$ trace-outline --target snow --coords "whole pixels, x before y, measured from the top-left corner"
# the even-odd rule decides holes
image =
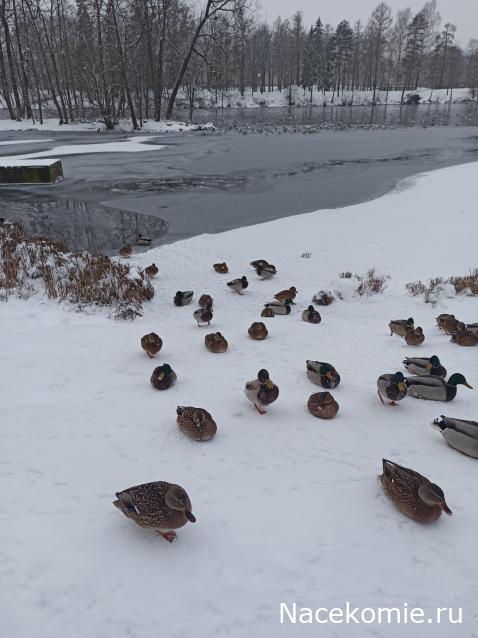
[[[45,138],[38,138],[36,139],[28,139],[1,141],[0,142],[0,146],[3,145],[12,145],[23,144],[44,143],[51,142],[55,141],[53,139]]]
[[[0,131],[19,131],[30,130],[53,131],[69,132],[74,131],[99,131],[101,132],[106,130],[105,124],[101,120],[78,122],[60,125],[58,118],[45,118],[42,124],[37,121],[34,123],[29,120],[23,120],[19,122],[8,119],[0,119]],[[148,120],[143,122],[143,126],[140,130],[146,132],[169,133],[187,132],[214,128],[212,124],[203,124],[199,125],[177,121],[171,121],[165,120],[158,122]],[[118,131],[123,131],[132,132],[133,128],[131,120],[127,119],[122,119],[114,129]]]
[[[476,551],[478,464],[450,448],[429,423],[439,415],[478,419],[478,392],[459,387],[457,400],[448,405],[405,398],[396,408],[381,405],[375,392],[378,375],[399,370],[404,357],[437,354],[449,372],[460,371],[477,388],[476,349],[456,347],[435,325],[434,316],[450,311],[466,321],[476,321],[476,299],[464,297],[444,298],[434,307],[408,295],[404,283],[439,275],[464,274],[476,264],[476,189],[478,162],[425,174],[405,181],[387,196],[348,208],[322,211],[214,235],[205,235],[134,255],[131,261],[138,265],[158,264],[155,297],[135,323],[115,323],[101,311],[81,313],[36,296],[25,302],[13,298],[1,306],[2,482],[0,561],[4,635],[19,638],[157,638],[246,638],[318,636],[471,638],[477,621]],[[153,479],[177,482],[189,492],[197,522],[178,530],[178,540],[171,545],[123,517],[111,504],[116,491]],[[414,627],[367,625],[316,626],[279,624],[280,602],[307,607],[342,607],[347,602],[364,607],[422,606],[428,616],[437,607],[463,607],[463,625],[433,624]],[[384,456],[423,473],[441,486],[454,515],[425,528],[402,516],[384,496],[377,479]],[[318,421],[305,410],[308,396],[319,389],[306,378],[305,359],[321,359],[335,364],[343,379],[333,394],[341,406],[336,420]],[[196,443],[182,436],[175,422],[177,404],[207,408],[219,426],[216,438],[208,443]],[[270,337],[261,343],[248,339],[247,330],[276,292],[292,285],[298,288],[297,305],[289,316],[266,319]],[[264,417],[256,413],[243,395],[243,385],[265,366],[280,389],[280,397]],[[362,273],[371,265],[390,277],[386,291],[377,297],[357,298],[337,272]],[[195,304],[177,309],[171,301],[179,288],[213,295],[215,302],[211,328],[198,328],[192,318]],[[347,298],[322,309],[321,325],[304,324],[299,317],[316,291],[342,285]],[[425,345],[413,349],[387,331],[389,319],[410,316],[425,329]],[[179,376],[177,384],[165,393],[153,390],[148,380],[155,365],[168,361]],[[155,362],[148,359],[139,347],[140,337],[154,329],[165,343]],[[225,354],[210,354],[204,347],[205,333],[219,330],[230,341]],[[265,257],[279,268],[276,278],[260,282],[248,262]],[[229,291],[225,282],[246,273],[251,284],[242,297]],[[217,275],[211,264],[226,260],[230,275]]]
[[[24,167],[22,166],[31,167],[46,166],[50,166],[60,159],[20,159],[16,156],[10,156],[5,158],[0,158],[0,166],[5,167]],[[53,153],[49,153],[50,156]]]

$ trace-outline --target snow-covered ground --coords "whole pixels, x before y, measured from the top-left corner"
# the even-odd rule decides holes
[[[375,381],[381,373],[398,371],[405,356],[438,354],[448,370],[462,372],[478,388],[477,349],[455,346],[435,325],[434,316],[449,311],[469,322],[478,320],[476,298],[443,299],[435,308],[407,295],[404,283],[437,275],[461,274],[476,266],[476,190],[478,162],[442,170],[408,180],[386,197],[344,209],[321,211],[216,235],[202,236],[133,256],[134,263],[159,265],[155,298],[135,323],[115,323],[102,312],[79,313],[36,296],[27,301],[12,299],[0,307],[2,496],[0,508],[0,579],[3,633],[11,638],[191,638],[257,638],[319,636],[472,638],[476,634],[478,587],[475,532],[478,526],[478,462],[451,449],[429,423],[441,414],[477,419],[478,391],[459,387],[457,400],[448,405],[405,398],[396,409],[379,404]],[[123,517],[111,504],[116,491],[152,479],[180,483],[189,493],[197,522],[179,530],[177,541],[171,545]],[[423,607],[427,616],[446,606],[463,608],[463,624],[386,625],[279,625],[280,602],[307,607],[343,607],[347,601],[361,607]],[[424,473],[443,488],[453,515],[425,528],[402,516],[384,496],[377,480],[383,456]],[[336,275],[345,270],[362,273],[372,265],[391,277],[384,294],[368,298],[347,297],[322,310],[321,325],[304,324],[299,317],[317,289],[348,285]],[[342,375],[342,384],[333,392],[341,408],[334,421],[317,420],[305,409],[308,396],[319,389],[306,378],[305,359],[320,359],[333,363]],[[201,406],[210,411],[218,425],[218,435],[210,443],[195,443],[180,434],[175,421],[176,405]],[[250,341],[246,330],[277,291],[295,284],[300,293],[291,315],[267,320],[270,336],[263,342]],[[256,413],[243,395],[243,385],[265,366],[281,391],[265,417]],[[195,305],[177,308],[171,301],[177,288],[212,294],[216,303],[211,329],[197,327],[192,316]],[[424,345],[414,348],[388,333],[388,320],[412,315],[427,335]],[[164,393],[153,390],[148,380],[155,365],[168,361],[179,376],[177,385]],[[139,337],[154,329],[165,341],[155,363],[140,350]],[[225,354],[210,354],[204,347],[205,333],[220,330],[230,342]],[[264,257],[278,266],[276,278],[261,282],[247,263]],[[251,283],[243,297],[230,292],[225,281],[246,274]],[[230,275],[217,275],[211,264],[226,259]]]
[[[29,130],[52,131],[68,132],[69,131],[102,131],[106,130],[104,123],[99,119],[92,121],[70,123],[60,125],[58,118],[45,118],[42,124],[37,121],[34,123],[30,120],[25,119],[19,122],[9,119],[4,119],[0,118],[0,133],[3,131],[25,131]],[[213,128],[212,124],[206,124],[198,125],[190,123],[177,121],[168,121],[164,120],[159,122],[149,120],[144,122],[141,130],[144,132],[171,133],[186,132],[208,128]],[[132,126],[131,120],[124,119],[119,122],[114,130],[132,132]]]

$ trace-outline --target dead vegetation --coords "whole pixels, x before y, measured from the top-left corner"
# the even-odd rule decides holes
[[[2,223],[0,227],[0,299],[5,300],[13,294],[23,298],[27,298],[42,289],[50,299],[69,302],[80,308],[93,305],[112,307],[112,316],[121,319],[132,319],[142,314],[142,302],[151,300],[154,295],[154,289],[143,270],[125,263],[119,263],[102,254],[94,255],[87,252],[68,252],[64,244],[42,237],[29,237],[21,225],[13,223]]]
[[[412,296],[423,296],[425,303],[436,304],[441,294],[448,290],[455,294],[462,294],[468,296],[478,296],[478,268],[474,268],[468,275],[446,277],[437,277],[429,279],[427,282],[418,281],[407,283],[406,288]]]
[[[354,292],[359,296],[368,296],[383,293],[387,286],[387,280],[390,278],[377,272],[376,268],[372,267],[367,270],[364,274],[353,274],[349,270],[339,273],[338,276],[341,279],[355,279],[358,283],[358,284]]]

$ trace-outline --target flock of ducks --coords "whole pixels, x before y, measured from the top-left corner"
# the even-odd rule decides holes
[[[157,481],[132,487],[117,493],[113,504],[126,516],[142,527],[155,530],[167,541],[172,542],[176,537],[175,531],[189,522],[196,522],[189,497],[181,486],[161,481]],[[446,380],[447,372],[437,356],[405,358],[402,364],[411,375],[406,377],[402,372],[381,375],[376,382],[379,399],[394,406],[406,396],[433,401],[451,401],[456,397],[458,384],[471,388],[462,373],[454,373]],[[437,519],[442,513],[451,514],[442,489],[417,472],[383,458],[383,469],[380,478],[384,491],[402,513],[420,523],[428,523]],[[337,415],[339,406],[330,391],[340,385],[341,377],[335,367],[327,362],[306,360],[306,371],[308,379],[325,390],[311,395],[306,403],[310,413],[319,418],[330,419]],[[442,416],[433,422],[450,446],[474,458],[478,458],[478,422]],[[177,424],[182,433],[195,441],[210,441],[217,433],[217,425],[209,412],[202,408],[190,406],[177,406]],[[260,369],[255,378],[245,383],[244,394],[260,415],[265,414],[268,406],[275,402],[279,396],[279,390],[266,369]],[[478,341],[478,324],[464,324],[451,315],[439,315],[437,325],[459,345],[473,345],[471,335]],[[276,294],[273,301],[265,303],[261,316],[289,315],[299,292],[293,286]],[[390,334],[400,335],[410,345],[420,345],[424,340],[423,329],[415,328],[413,318],[389,321]],[[150,381],[155,389],[165,391],[176,383],[177,375],[167,362],[153,369]],[[203,293],[192,316],[198,325],[210,325],[213,318],[213,297]],[[141,338],[141,347],[150,358],[154,358],[162,349],[162,341],[158,334],[150,333]],[[205,348],[212,353],[225,353],[229,343],[220,332],[205,335]],[[277,272],[276,267],[263,259],[250,262],[260,279],[271,279]],[[262,321],[256,321],[248,328],[248,334],[252,339],[260,341],[268,338],[268,329]],[[240,295],[249,287],[246,275],[226,283],[229,289]],[[189,306],[194,296],[194,291],[177,291],[173,301],[176,306]],[[316,325],[321,322],[320,313],[310,304],[302,313],[302,320]],[[214,270],[221,275],[229,272],[226,262],[213,264]],[[159,270],[153,263],[146,271],[149,277],[155,277]],[[328,299],[322,305],[328,305]]]

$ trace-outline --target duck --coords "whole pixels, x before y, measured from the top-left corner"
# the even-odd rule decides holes
[[[461,322],[453,315],[448,315],[444,314],[437,317],[437,323],[439,328],[444,331],[447,335],[451,335],[461,328]]]
[[[268,334],[268,330],[263,322],[255,322],[251,324],[248,330],[249,336],[254,340],[263,340],[267,338]]]
[[[453,514],[446,503],[444,494],[442,489],[417,472],[382,458],[383,472],[380,478],[384,491],[401,513],[420,523],[430,523],[439,518],[443,510],[448,516]]]
[[[212,309],[213,305],[213,299],[210,295],[206,294],[202,294],[204,295],[201,295],[198,302],[198,306],[201,308],[208,308]]]
[[[298,292],[295,286],[291,286],[289,289],[281,291],[275,295],[274,294],[274,299],[275,299],[280,302],[285,302],[286,300],[290,300],[293,305],[294,301],[298,293]]]
[[[430,376],[442,378],[445,378],[447,374],[447,370],[442,365],[437,355],[433,355],[429,358],[405,358],[403,361],[404,366],[408,372],[416,376]]]
[[[315,416],[322,419],[330,419],[335,417],[339,409],[339,405],[330,392],[327,391],[323,392],[314,393],[309,397],[307,405],[309,412]]]
[[[446,313],[442,313],[435,318],[437,326],[441,329],[443,329],[443,325],[448,321],[451,320],[455,320],[455,315]]]
[[[267,308],[267,307],[263,309],[261,313],[261,317],[266,318],[273,318],[275,315],[274,311],[270,308]]]
[[[178,406],[176,411],[177,413],[177,423],[183,434],[196,441],[207,441],[212,439],[215,435],[217,431],[217,425],[209,412],[202,408]]]
[[[276,315],[288,315],[291,311],[291,300],[287,299],[285,302],[281,302],[277,301],[271,302],[265,304],[265,308],[270,309]]]
[[[213,264],[213,267],[216,272],[220,274],[227,274],[229,270],[227,265],[226,262],[220,262],[222,263],[217,263]]]
[[[159,270],[155,263],[150,264],[152,265],[146,267],[145,269],[145,273],[149,276],[147,277],[153,278],[158,274]]]
[[[124,245],[119,249],[119,255],[124,258],[128,258],[132,255],[133,249],[131,244],[128,243]]]
[[[463,375],[459,373],[455,373],[449,377],[448,381],[435,377],[431,377],[416,376],[406,377],[406,382],[408,389],[408,395],[415,398],[429,400],[443,401],[447,402],[452,400],[456,397],[458,385],[463,385],[470,389],[474,389],[468,383]]]
[[[449,417],[441,415],[441,417],[434,420],[432,424],[439,429],[443,437],[449,446],[461,452],[466,455],[474,458],[478,458],[478,422],[470,420],[466,420]]]
[[[266,413],[265,406],[269,405],[275,401],[279,395],[279,388],[274,384],[270,378],[269,373],[266,369],[260,369],[257,375],[257,378],[246,383],[245,388],[245,394],[248,400],[252,402],[256,410],[262,415]]]
[[[257,267],[256,272],[259,277],[263,279],[270,279],[274,276],[276,275],[277,271],[276,267],[271,264],[267,264],[269,265],[262,265]]]
[[[384,374],[379,377],[377,381],[378,395],[382,403],[384,403],[383,397],[389,400],[390,405],[395,406],[397,401],[402,400],[407,394],[407,386],[406,381],[402,372],[397,372],[393,374]]]
[[[406,319],[391,320],[389,323],[390,333],[390,337],[394,334],[403,337],[405,336],[406,326],[414,328],[414,321],[412,317]]]
[[[207,349],[211,352],[216,353],[222,353],[226,351],[228,347],[228,342],[220,332],[208,334],[205,337],[205,345]]]
[[[333,389],[339,385],[341,378],[335,367],[328,363],[319,361],[307,360],[306,363],[307,376],[314,384],[319,385],[327,389]]]
[[[302,312],[302,320],[313,324],[319,324],[321,321],[321,317],[320,313],[316,310],[314,309],[313,305],[309,305],[307,309]]]
[[[248,286],[249,285],[246,276],[241,276],[243,277],[232,280],[227,283],[227,285],[230,289],[239,294],[243,294],[243,292]]]
[[[472,323],[470,324],[465,324],[465,329],[471,332],[477,336],[478,336],[478,323]]]
[[[162,347],[163,343],[161,339],[156,333],[152,332],[145,335],[141,338],[141,347],[150,358],[152,358],[159,353]]]
[[[136,244],[139,246],[150,246],[152,243],[152,238],[149,238],[144,236],[140,233],[138,233],[136,237]]]
[[[155,368],[151,376],[150,381],[155,388],[159,390],[165,390],[170,388],[176,383],[177,377],[176,373],[174,372],[169,364],[166,363],[162,365]]]
[[[192,291],[177,291],[174,298],[174,304],[177,306],[183,306],[188,305],[191,301],[193,297],[194,292]]]
[[[414,328],[410,326],[406,326],[405,333],[404,337],[407,345],[415,346],[419,345],[423,343],[425,339],[422,328],[420,327]]]
[[[188,521],[192,523],[196,522],[196,518],[192,513],[192,507],[188,494],[181,486],[164,481],[156,481],[131,487],[115,494],[117,499],[113,503],[122,513],[143,528],[155,530],[166,540],[171,543],[176,537],[175,529],[183,527]]]
[[[266,260],[262,259],[258,259],[258,260],[251,261],[250,264],[255,270],[260,267],[264,267],[269,265],[269,262]]]
[[[193,312],[193,316],[197,323],[199,328],[201,324],[206,324],[209,326],[213,316],[212,310],[210,306],[203,308],[199,308]]]
[[[471,331],[467,329],[458,329],[455,333],[451,335],[451,342],[455,343],[462,346],[476,346],[478,343],[478,336]]]

